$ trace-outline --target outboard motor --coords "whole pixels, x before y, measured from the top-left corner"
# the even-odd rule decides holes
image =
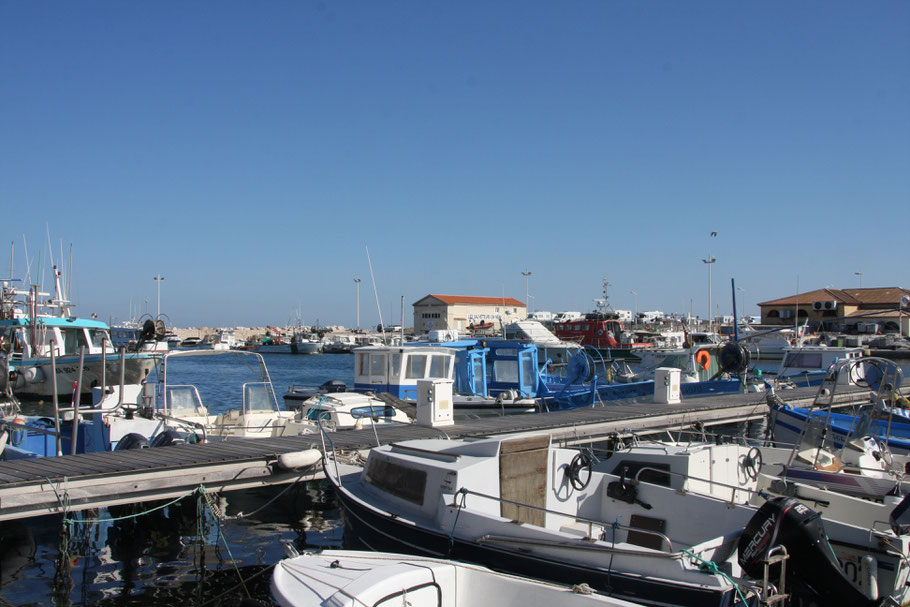
[[[169,428],[154,436],[150,444],[150,447],[157,447],[168,446],[178,444],[185,444],[186,441],[174,430]]]
[[[130,450],[134,449],[149,448],[149,441],[143,435],[136,433],[129,433],[124,436],[118,441],[114,451]]]
[[[785,547],[789,556],[786,566],[786,585],[795,597],[819,604],[834,607],[870,607],[879,603],[867,596],[845,577],[838,560],[828,541],[821,518],[821,514],[812,510],[794,498],[780,497],[767,500],[747,524],[738,544],[739,564],[748,575],[761,580],[764,574],[764,561],[769,549],[781,545]],[[776,578],[781,574],[779,564],[771,568],[770,575]]]

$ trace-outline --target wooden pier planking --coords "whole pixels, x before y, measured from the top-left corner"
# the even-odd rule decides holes
[[[75,498],[70,500],[72,509],[89,508],[175,497],[203,484],[212,490],[228,490],[289,482],[300,479],[302,472],[280,470],[276,463],[279,455],[322,446],[322,437],[317,434],[251,439],[231,439],[218,443],[187,445],[0,462],[0,520],[60,512],[56,490],[63,486]],[[765,416],[768,412],[764,393],[714,395],[687,399],[676,405],[634,402],[614,402],[599,406],[536,414],[487,417],[457,421],[454,425],[432,428],[409,425],[392,425],[329,433],[328,440],[336,449],[359,450],[375,447],[377,433],[382,444],[420,438],[451,438],[480,437],[528,432],[547,432],[556,440],[567,443],[601,440],[612,434],[645,433],[690,427],[698,422],[708,425],[741,421]],[[814,398],[817,388],[798,388],[780,394],[789,403],[806,405]],[[854,389],[844,396],[844,403],[867,401],[868,390]],[[317,478],[321,472],[313,470],[306,478]]]

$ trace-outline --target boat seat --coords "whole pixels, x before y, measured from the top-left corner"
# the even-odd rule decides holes
[[[840,472],[844,467],[843,462],[834,454],[824,450],[814,449],[808,449],[797,453],[797,459],[809,464],[813,464],[816,470],[825,471]]]

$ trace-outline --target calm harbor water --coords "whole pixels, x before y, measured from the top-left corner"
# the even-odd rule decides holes
[[[50,516],[0,523],[0,607],[14,606],[161,605],[236,605],[244,597],[267,599],[271,567],[284,556],[283,541],[298,548],[341,547],[343,540],[342,520],[327,480],[284,487],[232,492],[210,497],[223,518],[214,516],[205,496],[193,495],[147,514],[139,514],[164,505],[158,502],[71,514],[74,523],[66,523],[63,516]],[[237,364],[208,357],[176,362],[169,370],[169,382],[195,384],[212,412],[239,406],[241,381],[252,381],[248,370]],[[353,384],[353,355],[266,355],[266,361],[279,401],[290,384],[316,385],[334,377]]]

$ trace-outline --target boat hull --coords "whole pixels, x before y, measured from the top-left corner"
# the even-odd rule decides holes
[[[50,359],[28,359],[20,361],[15,361],[10,364],[10,371],[14,378],[10,381],[12,389],[18,398],[29,400],[38,400],[51,398],[54,392],[53,371]],[[103,383],[108,386],[120,383],[120,369],[121,365],[119,357],[108,357],[103,361],[101,356],[87,356],[84,361],[81,383],[82,404],[91,404],[92,387],[100,387]],[[58,358],[55,362],[56,374],[56,390],[60,401],[69,403],[72,399],[75,386],[79,379],[79,357],[66,356]],[[125,385],[137,385],[143,382],[155,366],[158,357],[148,354],[126,354],[123,381]]]
[[[498,546],[467,540],[422,527],[366,506],[343,489],[336,486],[345,521],[346,536],[372,550],[407,553],[416,555],[461,560],[480,564],[495,570],[571,585],[584,582],[597,591],[645,605],[661,606],[672,605],[700,607],[738,605],[731,589],[721,590],[699,586],[665,582],[659,579],[564,562]]]

